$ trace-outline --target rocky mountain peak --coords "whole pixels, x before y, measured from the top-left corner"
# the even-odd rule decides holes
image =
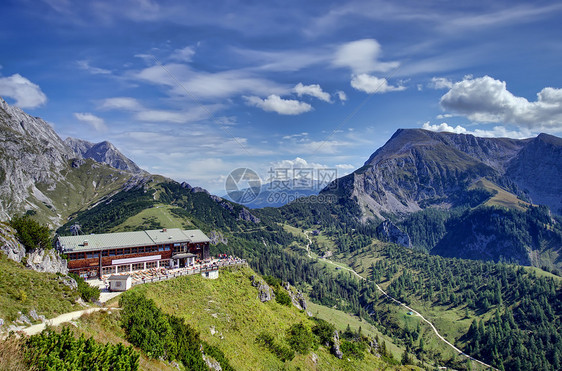
[[[94,143],[84,140],[70,137],[65,140],[65,144],[72,149],[76,157],[86,159],[90,158],[98,162],[105,163],[117,169],[127,171],[133,173],[144,173],[144,170],[138,167],[135,163],[120,152],[112,143],[105,141],[98,143]]]

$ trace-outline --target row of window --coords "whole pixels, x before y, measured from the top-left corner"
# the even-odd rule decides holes
[[[159,252],[170,251],[170,245],[162,245],[160,246],[156,246],[136,247],[120,249],[106,250],[102,252],[102,257],[110,257],[126,255],[142,253],[155,252]],[[100,251],[96,252],[88,252],[68,253],[67,256],[69,260],[77,260],[86,258],[87,259],[99,258]]]

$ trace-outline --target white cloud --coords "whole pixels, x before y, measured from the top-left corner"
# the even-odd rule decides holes
[[[517,97],[507,90],[506,83],[488,76],[477,78],[467,77],[463,80],[456,83],[441,99],[440,103],[443,108],[464,115],[475,122],[497,122],[510,123],[530,129],[537,130],[550,130],[556,132],[562,132],[562,89],[547,87],[539,91],[536,102],[529,102],[525,97]]]
[[[322,90],[321,86],[319,84],[305,85],[301,84],[303,83],[298,83],[294,88],[294,90],[300,98],[303,95],[309,95],[317,98],[321,100],[326,102],[331,103],[331,98],[330,94]]]
[[[91,66],[87,60],[80,60],[76,62],[79,68],[84,70],[92,74],[110,74],[113,73],[109,70],[97,67]]]
[[[174,51],[170,57],[171,59],[186,62],[191,62],[192,58],[195,54],[195,51],[192,47],[188,46],[181,49],[178,49],[174,50]]]
[[[231,70],[213,73],[201,71],[196,71],[184,64],[168,64],[166,65],[157,65],[146,68],[133,75],[134,79],[145,81],[158,85],[170,87],[172,93],[183,96],[187,94],[194,99],[205,99],[224,98],[234,96],[241,94],[255,94],[259,95],[274,94],[284,94],[290,91],[289,89],[276,83],[260,77],[250,71],[244,70]]]
[[[112,98],[107,98],[100,104],[99,109],[106,109],[110,110],[112,109],[133,111],[140,110],[143,108],[139,102],[135,98],[127,97],[116,97]]]
[[[94,115],[90,113],[74,113],[74,115],[78,120],[87,124],[94,128],[96,131],[100,132],[107,131],[107,127],[103,119]]]
[[[518,131],[510,130],[503,126],[496,126],[491,130],[478,129],[470,131],[463,127],[459,125],[453,127],[446,123],[442,123],[438,125],[432,125],[427,122],[422,125],[422,129],[439,132],[449,132],[459,134],[470,134],[479,137],[506,137],[519,139],[528,138],[535,135],[527,129],[523,129]]]
[[[432,125],[428,122],[427,122],[423,124],[422,129],[439,132],[449,132],[459,134],[467,134],[468,132],[465,128],[459,125],[458,124],[455,128],[451,126],[446,123],[442,123],[438,125]]]
[[[379,94],[388,92],[393,91],[399,91],[407,89],[403,86],[395,86],[389,85],[387,80],[384,78],[380,78],[366,74],[353,75],[351,82],[351,86],[357,90],[359,90],[371,94],[379,93]]]
[[[6,77],[0,77],[0,96],[9,97],[15,100],[15,105],[21,108],[34,108],[42,105],[47,102],[47,97],[41,90],[39,86],[33,83],[26,78],[18,74],[13,74],[12,76]]]
[[[433,77],[428,85],[428,87],[435,89],[451,89],[453,86],[453,82],[446,78],[440,77]]]
[[[381,53],[381,46],[375,39],[364,39],[346,43],[339,47],[332,62],[335,67],[347,67],[351,69],[354,74],[359,74],[377,71],[378,72],[385,72],[390,70],[399,66],[399,62],[380,62],[378,59]]]
[[[343,91],[339,91],[335,93],[337,94],[339,100],[342,102],[343,102],[347,101],[347,96],[345,92]]]
[[[306,139],[307,139],[308,135],[310,134],[306,132],[301,132],[303,133],[299,133],[283,136],[282,139],[287,140],[297,138],[301,138],[301,140]]]
[[[265,111],[274,112],[285,115],[296,115],[311,111],[313,109],[311,105],[307,103],[294,100],[282,99],[277,95],[273,94],[264,99],[254,96],[249,97],[245,97],[249,104],[260,108]]]

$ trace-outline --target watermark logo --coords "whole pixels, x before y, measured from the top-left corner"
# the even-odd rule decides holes
[[[259,195],[261,191],[261,180],[256,172],[248,168],[239,168],[232,171],[228,176],[225,183],[225,188],[228,195],[232,201],[242,204],[246,204],[255,200]]]

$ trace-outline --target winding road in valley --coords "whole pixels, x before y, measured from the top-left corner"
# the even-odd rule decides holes
[[[419,317],[430,326],[438,338],[450,347],[459,354],[466,357],[471,360],[483,366],[491,369],[496,370],[493,366],[487,364],[465,353],[461,350],[448,341],[439,333],[434,325],[417,311],[403,303],[391,296],[387,293],[376,283],[374,283],[378,290],[385,296],[397,304],[402,306],[414,314]],[[352,273],[357,277],[362,280],[367,280],[352,269],[329,260],[322,258],[317,257],[316,259],[336,266],[341,269],[346,270]],[[306,246],[307,253],[309,258],[313,258],[310,252],[310,246],[312,243],[312,241],[308,234],[311,231],[305,231],[304,233],[306,238],[308,239],[308,243]]]

